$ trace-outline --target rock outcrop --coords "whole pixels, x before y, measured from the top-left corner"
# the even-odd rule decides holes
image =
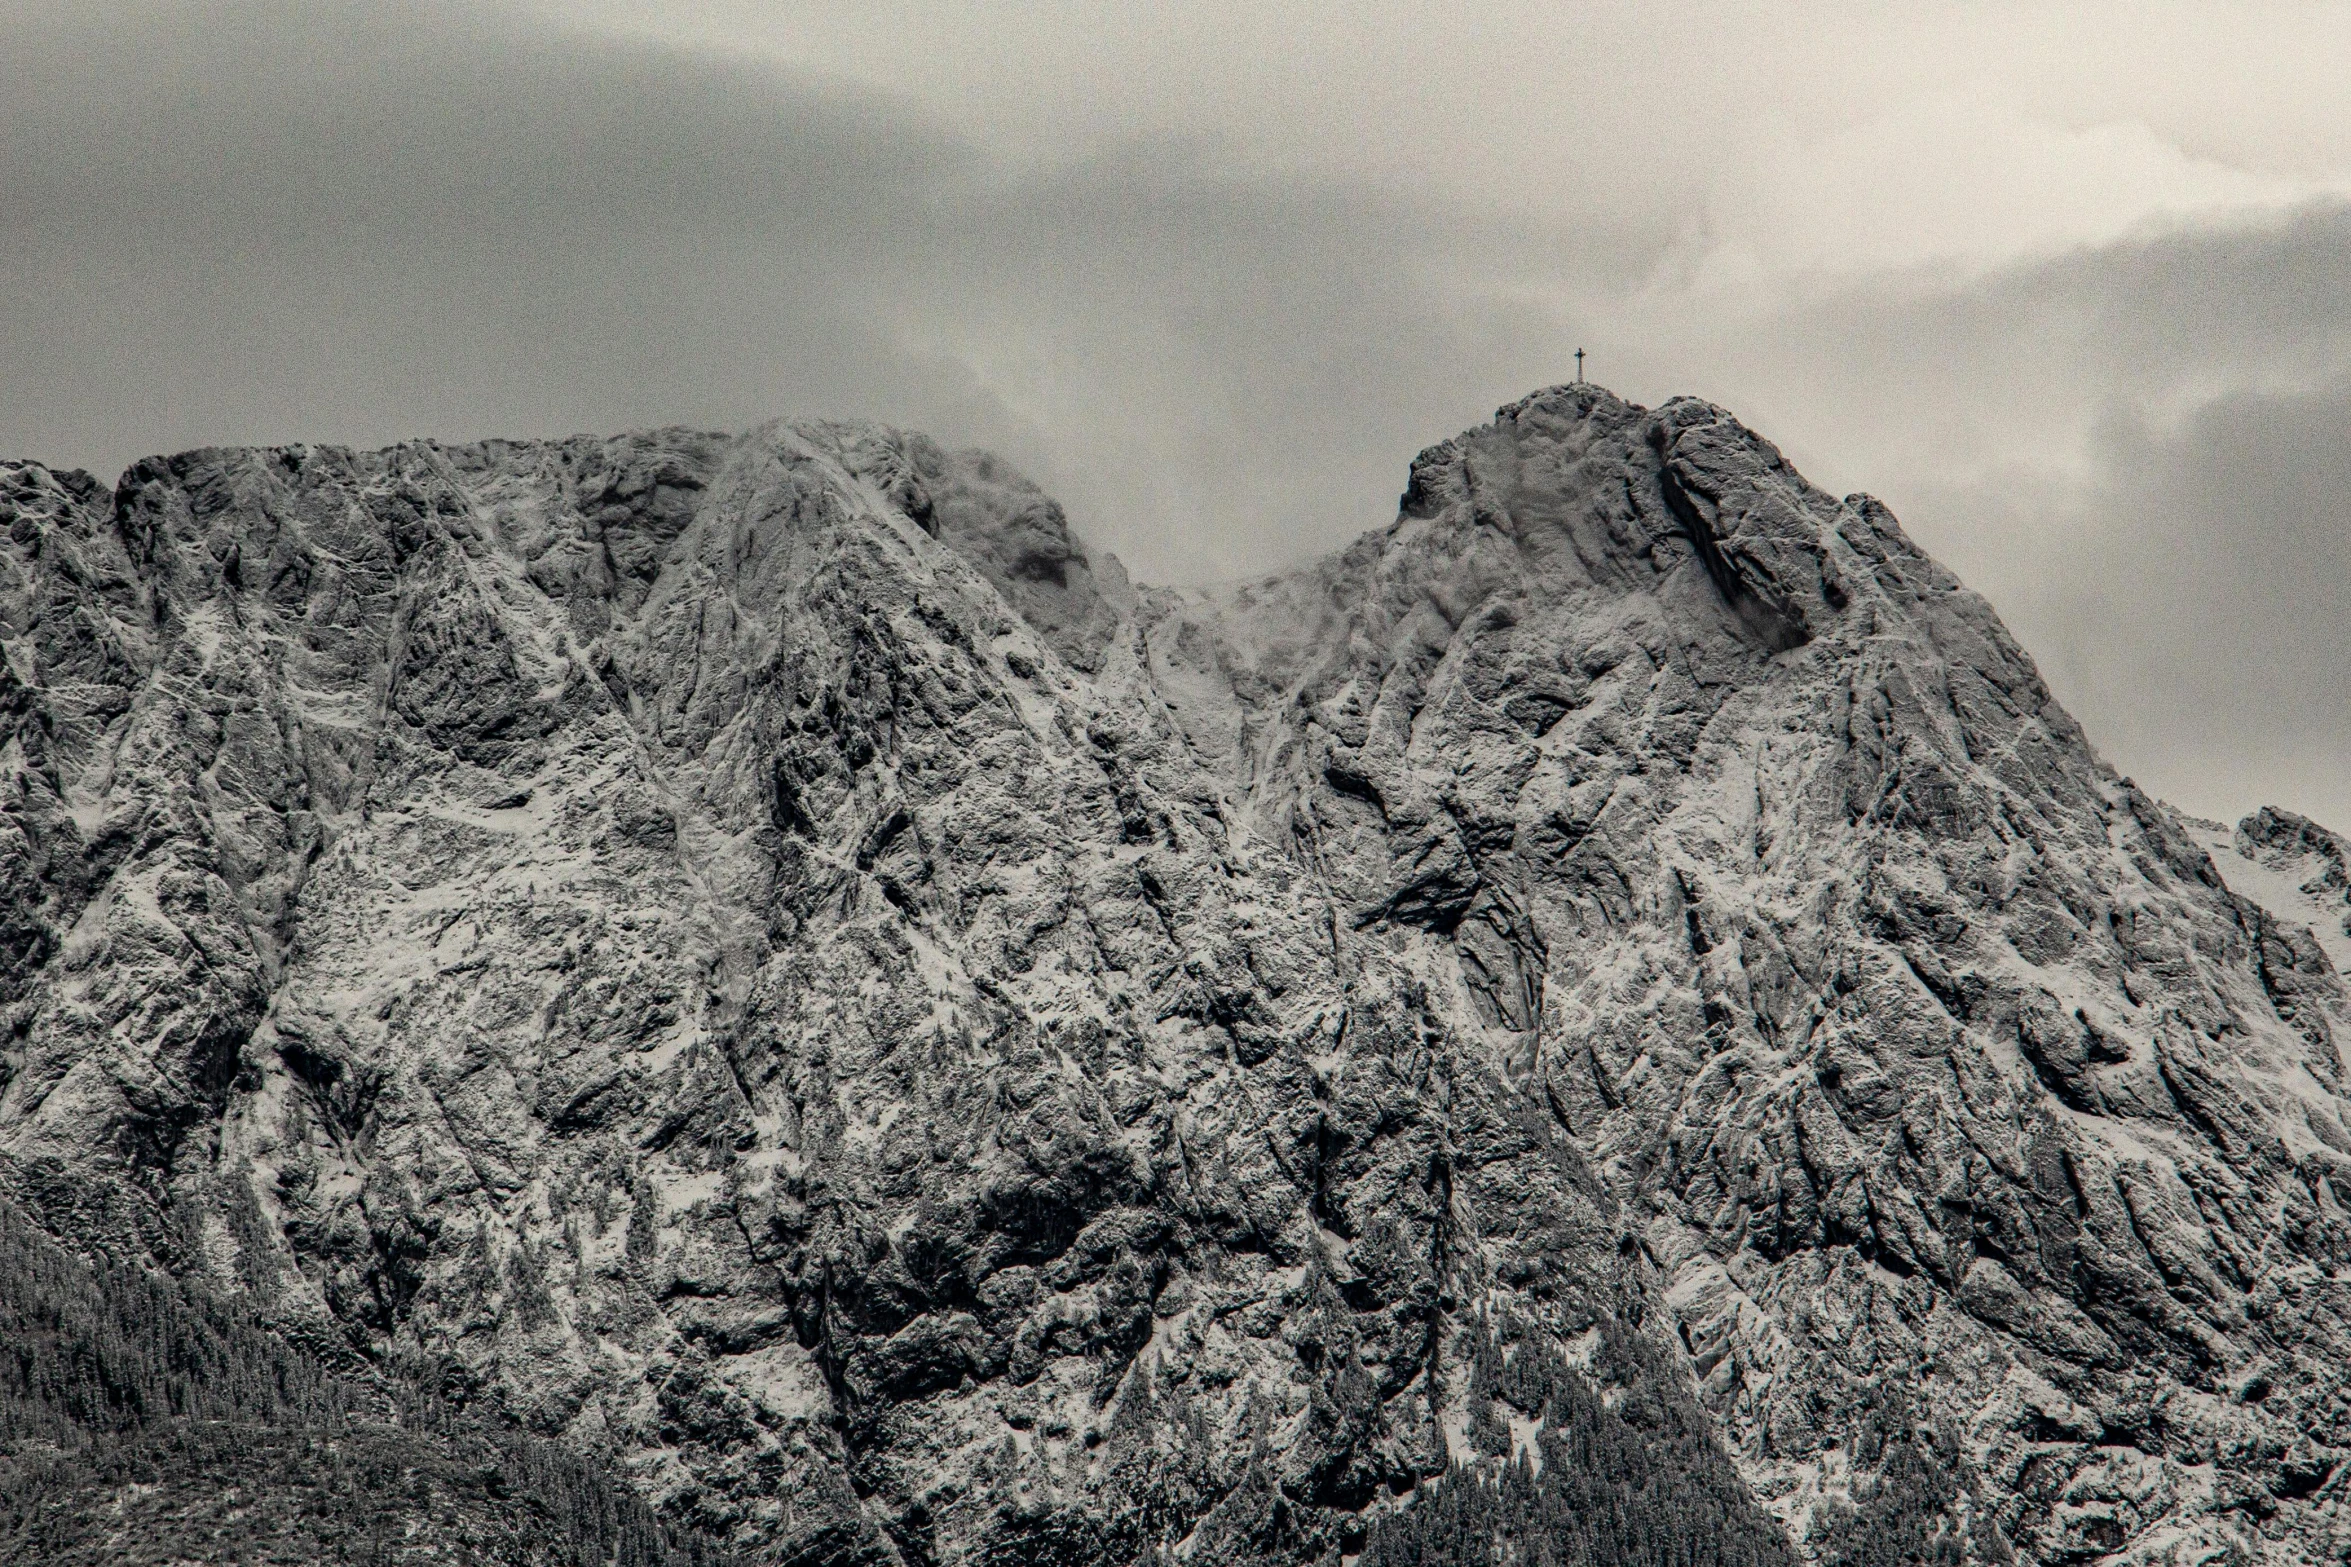
[[[1588,1411],[1653,1367],[1648,1399],[1695,1399],[1739,1474],[1803,1552],[1865,1559],[1842,1543],[1900,1496],[1956,1553],[2033,1560],[2332,1559],[2351,1546],[2339,1461],[2351,1450],[2351,997],[2307,927],[2323,903],[2342,941],[2342,845],[2279,812],[2231,840],[2117,778],[1982,600],[1919,552],[1880,503],[1812,490],[1768,444],[1710,405],[1641,410],[1588,386],[1555,388],[1413,462],[1398,521],[1310,569],[1213,591],[1135,588],[998,462],[869,425],[558,442],[196,452],[135,466],[113,490],[32,464],[0,465],[0,1170],[8,1193],[84,1250],[136,1260],[249,1299],[304,1341],[432,1361],[540,1434],[609,1461],[675,1519],[783,1562],[1319,1560],[1457,1482],[1459,1462],[1543,1463],[1545,1397]],[[1511,1402],[1503,1366],[1602,1384]]]

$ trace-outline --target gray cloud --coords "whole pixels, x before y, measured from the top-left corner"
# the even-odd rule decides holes
[[[2120,404],[2161,412],[2240,388],[2305,386],[2332,378],[2351,362],[2351,204],[2320,202],[2217,229],[2170,228],[1953,282],[1928,275],[1868,279],[1776,313],[1756,331],[1727,341],[1717,371],[1755,384],[1753,393],[1813,429],[1848,470],[1858,459],[1906,473],[1988,465],[2061,467]],[[1881,473],[1864,481],[1874,489],[1889,482]]]
[[[2351,375],[2305,390],[2230,393],[2164,425],[2119,411],[2096,435],[2096,476],[2076,486],[2019,482],[1937,494],[1920,512],[1922,538],[1976,528],[2008,543],[1987,548],[2003,561],[1992,596],[2112,761],[2176,803],[2228,820],[2257,801],[2284,804],[2335,822],[2351,821],[2351,693],[2340,629],[2351,621]]]
[[[541,432],[653,421],[740,423],[774,410],[874,402],[916,378],[848,280],[910,230],[903,215],[973,160],[967,148],[893,110],[706,58],[497,26],[455,13],[286,6],[158,14],[133,31],[143,47],[125,52],[122,25],[62,24],[14,42],[23,90],[0,98],[0,162],[12,175],[0,221],[0,328],[11,370],[0,396],[0,428],[12,444],[108,468],[159,445],[304,436],[373,441],[420,433]]]
[[[2324,204],[2222,231],[2170,231],[2001,271],[1963,286],[1899,293],[1880,284],[1782,319],[1774,396],[1787,404],[1799,460],[1823,448],[1841,455],[1818,466],[1889,499],[1918,538],[1991,598],[2113,761],[2162,794],[2203,813],[2229,817],[2268,801],[2351,822],[2351,686],[2335,629],[2351,621],[2351,206]]]
[[[144,23],[138,70],[124,69],[121,24],[60,23],[18,41],[34,89],[0,99],[0,161],[14,176],[0,223],[0,329],[12,371],[0,393],[0,434],[10,446],[110,470],[156,446],[309,437],[358,441],[683,422],[745,424],[779,411],[874,415],[1005,448],[1061,490],[1094,535],[1156,577],[1225,574],[1326,548],[1384,519],[1411,451],[1530,385],[1556,378],[1568,344],[1561,323],[1509,296],[1525,273],[1579,263],[1622,274],[1665,235],[1533,232],[1523,223],[1332,182],[1253,183],[1215,172],[1210,149],[1160,143],[1102,147],[1068,164],[1006,166],[888,99],[738,61],[450,12],[235,7]]]
[[[1732,405],[1829,486],[1872,489],[2001,608],[2117,763],[2197,809],[2231,813],[2272,798],[2351,823],[2345,683],[2332,667],[2345,567],[2343,439],[2351,363],[2351,207],[2163,230],[2002,268],[1794,276],[1758,293],[1712,291],[1689,271],[1706,188],[1727,166],[1678,156],[1623,169],[1637,138],[1615,125],[1608,170],[1560,172],[1558,213],[1387,170],[1275,172],[1209,137],[1163,133],[1011,155],[893,95],[832,78],[479,10],[285,4],[79,10],[13,25],[0,126],[0,449],[112,471],[147,451],[216,442],[562,433],[677,422],[736,428],[782,412],[874,416],[1004,451],[1062,496],[1087,532],[1152,580],[1230,575],[1317,553],[1387,519],[1411,453],[1570,370],[1579,339],[1599,353],[1602,378],[1643,401],[1692,390]]]

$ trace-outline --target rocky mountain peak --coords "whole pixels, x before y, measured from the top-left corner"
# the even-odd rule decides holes
[[[1319,563],[1237,585],[1140,589],[1001,461],[879,426],[815,422],[560,441],[202,451],[140,463],[116,486],[10,463],[0,481],[0,1183],[55,1235],[248,1303],[284,1333],[372,1364],[427,1363],[500,1415],[610,1463],[672,1519],[771,1561],[1433,1560],[1427,1540],[1575,1535],[1614,1496],[1630,1540],[1702,1539],[1710,1560],[2308,1557],[2336,1551],[2346,1406],[2343,1030],[2341,843],[2274,811],[2234,832],[2176,814],[2103,765],[1995,616],[1865,496],[1827,497],[1722,409],[1683,398],[1651,412],[1581,383],[1538,392],[1413,460],[1396,521]]]

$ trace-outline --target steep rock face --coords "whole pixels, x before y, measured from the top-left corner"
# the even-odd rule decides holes
[[[2324,855],[2332,836],[2250,818],[2234,861],[2100,763],[1997,621],[1866,497],[1827,498],[1720,410],[1683,400],[1652,414],[1583,385],[1537,394],[1414,461],[1398,522],[1312,569],[1224,590],[1136,590],[1000,463],[877,427],[815,425],[542,444],[198,452],[135,467],[113,491],[28,464],[1,469],[1,1145],[9,1186],[63,1233],[248,1292],[306,1337],[438,1357],[537,1428],[613,1456],[673,1512],[778,1560],[1131,1559],[1154,1548],[1300,1561],[1347,1549],[1494,1428],[1491,1321],[1573,1364],[1628,1331],[1677,1358],[1751,1487],[1801,1539],[1888,1463],[1884,1390],[1903,1388],[1953,1461],[1952,1538],[2041,1560],[2336,1551],[2345,1408],[2343,984],[2319,941],[2235,869]]]
[[[2341,1441],[2340,1346],[2341,981],[2305,931],[2232,894],[2183,821],[2101,767],[1986,606],[1913,548],[1880,505],[1811,493],[1769,447],[1712,410],[1677,404],[1652,417],[1595,396],[1547,394],[1419,460],[1398,528],[1324,569],[1315,592],[1342,626],[1283,641],[1297,584],[1254,586],[1192,611],[1199,626],[1247,627],[1214,649],[1252,739],[1259,821],[1318,860],[1358,928],[1450,929],[1470,996],[1516,1081],[1544,1101],[1640,1226],[1708,1399],[1762,1491],[1791,1509],[1848,1463],[1853,1409],[1872,1386],[1923,1384],[1960,1427],[2013,1540],[2048,1560],[2184,1547],[2257,1523],[2289,1554],[2334,1538],[2331,1506],[2300,1501],[2331,1475]]]

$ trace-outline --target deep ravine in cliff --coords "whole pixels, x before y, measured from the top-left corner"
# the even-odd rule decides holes
[[[114,486],[20,462],[0,474],[0,1201],[111,1284],[61,1318],[115,1323],[140,1272],[381,1405],[364,1462],[417,1479],[417,1529],[389,1540],[380,1499],[313,1486],[320,1560],[574,1560],[538,1529],[609,1487],[600,1550],[790,1563],[1618,1563],[2340,1559],[2351,1337],[2346,854],[2328,829],[2273,808],[2233,829],[2184,817],[2106,768],[1995,617],[1866,496],[1824,496],[1725,411],[1684,399],[1647,411],[1584,384],[1539,392],[1413,461],[1397,521],[1307,569],[1216,589],[1139,588],[1000,461],[878,426],[813,423],[549,442],[202,451],[140,463]],[[55,1481],[78,1405],[30,1373],[1,1387],[0,1528],[24,1527],[25,1475],[47,1475],[52,1530],[142,1506],[150,1533],[238,1527],[102,1468]],[[194,1493],[223,1455],[202,1398],[169,1438]],[[231,1414],[346,1448],[304,1402]],[[296,1462],[242,1480],[267,1513]],[[500,1524],[486,1472],[530,1503]],[[441,1427],[399,1424],[423,1386]]]

